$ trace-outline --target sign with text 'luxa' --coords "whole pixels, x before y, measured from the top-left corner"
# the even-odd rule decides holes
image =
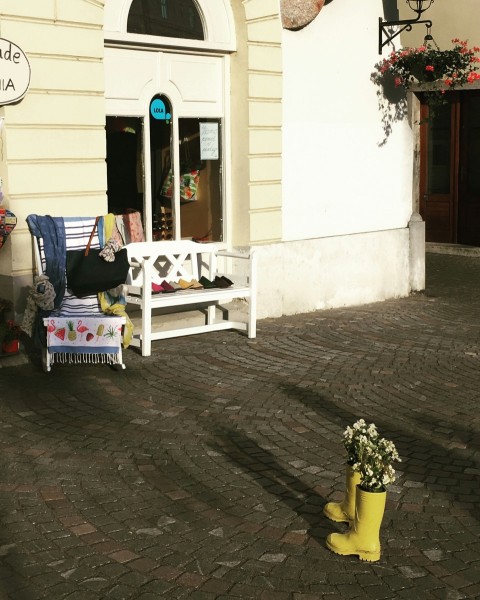
[[[29,62],[23,51],[14,43],[4,38],[0,38],[0,105],[10,104],[18,101],[24,96],[28,89],[30,82],[31,71]]]

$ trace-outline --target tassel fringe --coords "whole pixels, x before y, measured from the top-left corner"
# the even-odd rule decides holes
[[[105,354],[83,353],[59,353],[55,352],[50,354],[50,365],[56,364],[109,364],[111,365],[122,364],[121,354],[111,353]]]

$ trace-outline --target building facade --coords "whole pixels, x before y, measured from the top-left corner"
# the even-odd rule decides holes
[[[0,176],[3,182],[4,204],[18,217],[17,225],[0,252],[0,295],[14,300],[16,313],[21,314],[32,275],[32,242],[24,219],[31,213],[59,216],[96,215],[133,208],[141,211],[147,239],[190,238],[216,241],[229,247],[255,246],[259,255],[259,318],[372,302],[405,295],[424,288],[424,225],[419,215],[417,104],[411,99],[404,117],[386,124],[381,108],[383,101],[370,77],[378,56],[378,18],[385,13],[382,0],[360,3],[353,0],[330,0],[307,25],[287,30],[285,23],[286,0],[43,0],[0,0],[0,37],[19,46],[28,58],[32,74],[28,91],[20,101],[0,106],[1,130]]]

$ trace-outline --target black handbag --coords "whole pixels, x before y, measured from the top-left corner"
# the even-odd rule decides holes
[[[76,296],[80,298],[109,290],[125,283],[130,268],[126,247],[115,253],[115,259],[112,263],[107,261],[100,255],[101,249],[90,249],[93,236],[98,223],[99,217],[97,218],[85,250],[67,250],[66,267],[67,288]]]

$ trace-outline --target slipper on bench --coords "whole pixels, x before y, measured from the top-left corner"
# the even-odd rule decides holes
[[[172,293],[178,290],[179,289],[174,287],[166,281],[163,281],[161,285],[161,286],[163,289],[163,293]]]
[[[178,284],[183,290],[190,289],[191,289],[193,285],[192,282],[187,282],[186,280],[180,279],[179,279]]]
[[[199,281],[200,284],[206,289],[216,288],[217,286],[213,282],[206,278],[207,277],[202,276]]]
[[[200,282],[195,279],[191,279],[193,280],[190,282],[192,285],[192,289],[203,289],[204,287]]]
[[[163,292],[164,290],[163,286],[152,282],[151,286],[152,288],[152,294],[158,294]]]
[[[203,285],[200,283],[195,279],[193,279],[189,282],[186,281],[182,279],[180,279],[178,283],[182,288],[183,289],[203,289]]]
[[[216,276],[214,281],[215,285],[219,288],[226,288],[230,287],[234,284],[231,280],[224,276]]]
[[[157,284],[152,282],[152,294],[167,293],[175,292],[177,290],[171,285],[165,281],[164,280],[161,284]]]

